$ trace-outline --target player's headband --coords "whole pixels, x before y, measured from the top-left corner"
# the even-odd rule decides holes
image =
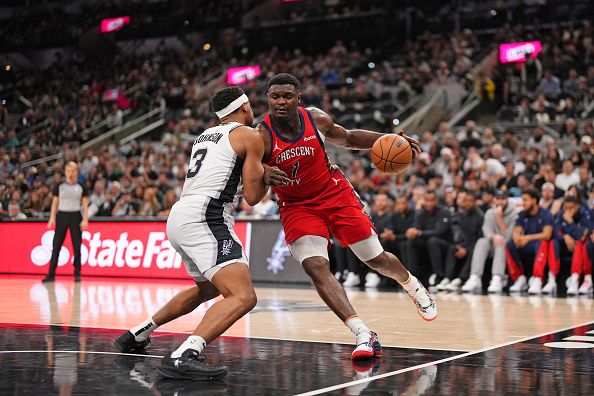
[[[214,113],[221,119],[237,110],[240,106],[249,101],[248,97],[244,94],[241,95],[241,96],[236,99],[223,109]]]

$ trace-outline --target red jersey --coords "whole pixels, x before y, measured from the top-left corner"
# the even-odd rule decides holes
[[[280,214],[287,244],[290,244],[304,236],[311,235],[320,236],[329,240],[331,233],[344,247],[371,237],[375,231],[371,220],[364,211],[364,206],[349,182],[337,166],[330,164],[325,150],[323,137],[317,129],[312,115],[304,108],[298,107],[301,127],[298,136],[293,139],[288,139],[282,136],[272,123],[269,115],[261,122],[270,135],[272,149],[267,165],[276,166],[285,172],[291,180],[286,185],[272,187],[279,198]]]
[[[281,135],[282,131],[278,131],[271,121],[270,115],[266,116],[262,122],[271,139],[271,152],[267,164],[271,166],[276,166],[285,172],[291,180],[287,185],[272,187],[279,198],[280,204],[284,206],[292,202],[305,203],[304,201],[317,201],[331,191],[338,192],[346,188],[351,189],[350,183],[346,179],[340,170],[329,162],[324,146],[324,141],[316,127],[313,117],[309,111],[302,107],[298,107],[301,129],[298,136],[293,139],[289,139]]]

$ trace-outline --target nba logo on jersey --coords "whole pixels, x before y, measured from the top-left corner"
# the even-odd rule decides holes
[[[231,253],[231,250],[233,246],[234,241],[231,239],[227,240],[223,240],[221,252],[222,255],[225,256]]]

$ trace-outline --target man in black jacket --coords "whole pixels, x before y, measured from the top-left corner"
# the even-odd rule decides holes
[[[458,291],[465,280],[469,278],[471,262],[475,245],[478,240],[482,235],[482,226],[484,218],[483,212],[477,207],[475,196],[470,193],[466,192],[460,202],[459,210],[452,222],[453,224],[455,244],[451,245],[447,252],[445,277],[438,286],[438,290]]]
[[[406,234],[411,268],[414,273],[419,274],[421,269],[419,266],[419,255],[423,252],[428,252],[431,265],[432,274],[429,278],[429,285],[434,286],[439,281],[444,278],[444,264],[445,256],[449,248],[453,243],[453,237],[450,214],[448,210],[438,205],[438,199],[435,191],[428,190],[425,195],[423,208],[416,213],[413,223],[413,227],[407,230]]]
[[[410,209],[408,201],[405,196],[399,196],[396,201],[396,211],[391,213],[390,220],[381,226],[376,221],[375,223],[378,230],[381,242],[385,249],[397,255],[405,264],[410,262],[407,245],[406,231],[412,227],[415,213],[414,209]]]

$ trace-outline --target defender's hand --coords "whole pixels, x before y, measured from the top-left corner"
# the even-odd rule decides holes
[[[264,181],[265,185],[275,186],[284,185],[291,181],[288,177],[286,173],[275,166],[272,167],[268,166],[264,166]]]
[[[416,159],[421,152],[421,149],[418,141],[408,136],[401,130],[398,134],[406,139],[410,145],[413,151],[413,159]]]

